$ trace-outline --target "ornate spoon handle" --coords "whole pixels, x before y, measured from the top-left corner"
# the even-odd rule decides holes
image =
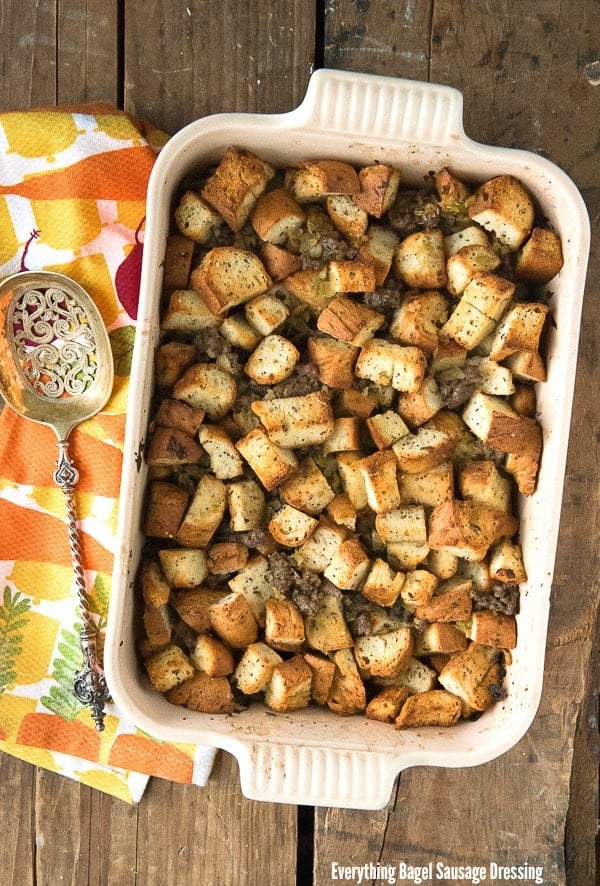
[[[104,704],[110,697],[104,674],[98,662],[96,642],[96,629],[89,612],[73,492],[79,478],[78,470],[68,456],[68,444],[66,440],[59,440],[59,457],[54,477],[55,482],[60,486],[64,494],[66,503],[70,546],[82,626],[80,633],[80,640],[83,657],[83,668],[76,673],[73,692],[76,697],[81,703],[90,707],[97,731],[104,730]]]

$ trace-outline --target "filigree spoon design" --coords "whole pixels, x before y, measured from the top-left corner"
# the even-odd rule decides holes
[[[9,406],[24,417],[52,427],[57,435],[59,454],[54,479],[65,495],[71,557],[82,625],[80,633],[83,667],[76,675],[73,690],[79,702],[90,707],[98,731],[104,730],[105,702],[110,698],[105,678],[97,658],[96,630],[89,611],[74,498],[74,491],[79,478],[78,470],[69,457],[68,438],[74,427],[99,412],[107,402],[113,386],[113,364],[108,334],[95,305],[85,290],[66,276],[49,272],[26,271],[8,277],[0,286],[0,392]]]

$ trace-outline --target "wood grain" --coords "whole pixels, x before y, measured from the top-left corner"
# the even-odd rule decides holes
[[[138,15],[134,3],[125,6],[125,108],[133,113],[147,117],[167,132],[172,133],[198,117],[217,112],[244,112],[275,113],[290,110],[298,104],[304,94],[314,61],[315,41],[315,8],[304,0],[282,3],[266,4],[260,0],[247,0],[242,4],[229,0],[217,4],[203,0],[191,0],[187,4],[176,5],[153,0],[145,5],[143,15]]]

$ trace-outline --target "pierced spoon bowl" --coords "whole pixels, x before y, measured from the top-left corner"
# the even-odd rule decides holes
[[[79,478],[78,470],[69,456],[68,437],[77,425],[98,413],[106,404],[113,387],[113,360],[107,331],[94,303],[83,288],[66,276],[51,272],[26,271],[9,276],[0,285],[0,393],[9,407],[26,418],[53,428],[58,440],[58,457],[54,479],[65,495],[70,548],[81,620],[80,640],[84,666],[75,676],[73,693],[82,704],[89,706],[98,731],[104,730],[104,706],[109,694],[104,674],[97,657],[96,630],[89,611],[74,498],[74,491]]]

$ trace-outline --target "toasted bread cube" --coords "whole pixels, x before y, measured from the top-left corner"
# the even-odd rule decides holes
[[[479,593],[485,593],[492,590],[492,581],[489,569],[489,562],[487,558],[482,561],[461,561],[460,566],[458,571],[462,576],[471,579],[473,590]]]
[[[147,639],[151,647],[159,647],[169,643],[171,640],[173,629],[173,619],[169,608],[166,604],[158,606],[145,606],[142,618]]]
[[[436,189],[438,193],[440,205],[443,211],[451,215],[464,215],[466,210],[465,203],[471,192],[468,186],[451,172],[446,166],[436,172],[434,177]]]
[[[194,673],[194,668],[187,656],[180,647],[174,644],[169,644],[163,648],[155,651],[145,660],[144,665],[152,684],[156,690],[163,693],[189,679]]]
[[[357,538],[350,538],[343,542],[334,553],[329,564],[324,572],[324,576],[337,587],[343,590],[355,590],[360,588],[370,568],[370,560],[364,549]]]
[[[373,395],[366,391],[359,390],[355,388],[345,390],[341,391],[337,399],[336,410],[338,416],[352,416],[366,420],[378,405],[378,399]]]
[[[225,318],[219,326],[219,330],[224,339],[232,346],[247,351],[253,351],[260,342],[261,337],[253,327],[241,316],[233,314]]]
[[[518,520],[507,513],[495,508],[466,501],[453,500],[444,502],[432,510],[429,520],[429,534],[428,543],[431,548],[447,550],[468,561],[478,561],[484,558],[490,546],[504,536],[512,537],[518,526]]]
[[[229,580],[228,584],[231,591],[245,597],[257,623],[261,628],[265,626],[267,600],[275,596],[279,596],[279,591],[270,578],[270,568],[267,558],[260,553],[253,553],[249,558],[245,566],[240,569],[238,573]]]
[[[458,557],[454,554],[450,552],[442,550],[431,550],[428,555],[425,566],[428,570],[441,580],[453,577],[457,573],[459,562]],[[471,564],[475,566],[480,564]]]
[[[368,225],[368,213],[359,207],[351,196],[345,195],[329,195],[325,202],[327,212],[334,225],[351,245],[359,246],[366,234]]]
[[[511,373],[514,379],[521,382],[530,383],[543,382],[547,380],[547,372],[544,360],[538,352],[521,352],[517,351],[509,355],[504,361],[505,365]],[[517,408],[514,402],[511,399],[511,404],[519,413],[530,415],[532,418],[535,414],[535,407],[521,408]],[[529,387],[529,398],[534,394],[533,388]]]
[[[317,326],[320,331],[326,333],[339,340],[344,341],[356,346],[362,346],[371,338],[384,321],[384,316],[380,313],[369,308],[342,295],[334,298],[320,314],[317,321]]]
[[[232,246],[220,246],[212,249],[207,252],[200,263],[190,274],[190,285],[197,292],[214,315],[222,315],[232,308],[248,301],[266,291],[272,282],[259,257],[251,251]]]
[[[233,676],[232,681],[243,694],[250,695],[263,691],[270,680],[274,667],[283,661],[282,657],[277,652],[262,641],[258,641],[248,645],[238,663]]]
[[[360,460],[359,467],[364,479],[368,506],[377,513],[386,513],[399,507],[401,501],[397,478],[398,467],[396,457],[390,449],[382,452],[375,453]]]
[[[308,353],[311,361],[316,367],[319,380],[330,387],[341,389],[351,388],[354,383],[354,367],[358,353],[358,348],[345,342],[326,336],[318,337],[310,336],[307,343]]]
[[[188,284],[194,248],[194,240],[180,234],[172,234],[167,236],[166,243],[164,266],[163,288],[166,292],[178,289],[185,289]]]
[[[361,427],[360,420],[355,417],[342,417],[333,419],[333,431],[323,444],[323,454],[358,451],[362,446]]]
[[[415,615],[420,621],[439,622],[450,622],[463,621],[469,617],[473,608],[471,597],[472,582],[467,578],[455,576],[436,583],[436,589],[427,603],[421,603],[415,607]]]
[[[467,372],[473,368],[476,372],[478,377],[477,386],[483,393],[504,397],[509,397],[514,393],[515,387],[511,370],[506,366],[500,364],[484,356],[473,356],[468,358],[465,364]]]
[[[374,164],[363,167],[359,170],[360,192],[354,198],[357,205],[365,210],[371,215],[380,219],[391,207],[396,197],[400,182],[401,174],[399,169],[387,164]]]
[[[468,302],[463,295],[454,308],[450,316],[440,331],[440,336],[445,339],[451,339],[462,348],[466,350],[472,350],[481,344],[496,328],[496,321],[485,314]]]
[[[374,444],[380,450],[384,450],[389,448],[402,437],[410,433],[409,429],[398,413],[392,410],[388,410],[382,413],[378,413],[366,419],[366,424]]]
[[[413,639],[410,627],[402,626],[395,630],[380,634],[356,637],[354,651],[357,665],[374,676],[395,676],[411,657],[413,646]]]
[[[161,345],[156,349],[155,358],[154,374],[156,383],[159,388],[170,388],[175,383],[182,373],[186,369],[194,363],[197,357],[197,351],[194,345],[173,341]]]
[[[375,524],[376,530],[384,543],[407,542],[415,544],[425,544],[427,540],[427,529],[424,506],[418,505],[406,505],[385,513],[376,514]]]
[[[421,474],[447,461],[451,456],[458,443],[445,431],[430,427],[421,427],[413,434],[404,435],[392,445],[392,449],[397,459],[400,470],[405,473]]]
[[[214,631],[226,644],[235,649],[243,649],[251,643],[256,642],[258,635],[258,626],[249,603],[244,594],[232,592],[213,604],[209,610],[211,626]]]
[[[550,282],[560,271],[563,265],[563,258],[560,238],[550,230],[534,227],[529,237],[519,251],[515,259],[515,276],[517,280],[535,286],[542,286]]]
[[[223,482],[208,472],[201,477],[175,537],[179,544],[185,547],[200,548],[206,548],[219,525],[224,515],[226,504],[226,489]]]
[[[439,346],[439,334],[440,330],[448,318],[448,300],[441,293],[435,291],[411,292],[405,295],[400,306],[394,310],[390,330],[391,336],[402,344],[415,346],[420,348],[427,353],[433,353]]]
[[[179,231],[192,241],[202,244],[210,242],[218,233],[224,222],[223,217],[217,212],[204,200],[200,194],[192,190],[187,190],[182,196],[174,212],[174,218]]]
[[[283,483],[280,488],[281,496],[287,504],[314,516],[318,515],[328,506],[335,496],[334,492],[324,475],[313,459],[309,457],[300,464],[298,472]]]
[[[429,603],[439,583],[438,577],[428,570],[424,568],[416,568],[406,573],[404,582],[401,591],[401,597],[402,601],[407,608],[412,611],[418,606],[424,606]]]
[[[347,537],[347,533],[343,527],[337,525],[326,517],[321,517],[310,536],[295,552],[294,558],[298,566],[303,569],[318,573],[323,573],[331,561],[332,556]]]
[[[217,425],[204,425],[199,431],[199,440],[209,457],[212,471],[216,477],[222,480],[235,479],[243,474],[243,462],[238,451],[225,430]]]
[[[465,650],[468,644],[466,636],[451,623],[436,622],[426,625],[415,634],[414,653],[415,657],[424,656],[430,656],[436,654],[450,654]]]
[[[510,308],[500,322],[495,332],[490,353],[490,359],[500,361],[516,351],[537,352],[539,348],[540,339],[549,308],[548,304],[529,302],[519,302]]]
[[[476,244],[472,244],[463,247],[449,257],[446,264],[447,272],[447,289],[452,295],[461,296],[469,284],[478,273],[490,273],[498,269],[501,263],[500,256],[489,247]]]
[[[486,182],[477,188],[468,207],[468,213],[471,218],[488,231],[492,232],[502,247],[509,251],[516,251],[527,237],[532,229],[535,214],[533,204],[527,191],[515,177],[510,175],[501,175]]]
[[[166,311],[161,322],[161,330],[176,331],[186,334],[192,334],[217,325],[218,321],[209,309],[200,294],[192,289],[177,289],[171,293]]]
[[[393,723],[409,694],[407,687],[403,686],[389,686],[379,691],[367,704],[365,714],[367,718],[386,723]]]
[[[481,440],[499,451],[509,453],[521,453],[527,451],[537,444],[539,432],[539,425],[536,420],[516,413],[507,402],[497,396],[475,392],[462,411],[462,418],[471,431]]]
[[[290,310],[282,299],[273,294],[266,293],[245,304],[244,310],[247,321],[261,336],[268,336],[289,318]]]
[[[438,228],[431,228],[426,230],[417,231],[410,234],[399,243],[394,253],[393,266],[395,272],[408,288],[428,290],[437,289],[446,286],[446,260],[444,249],[442,231]]]
[[[335,664],[336,668],[327,700],[328,707],[337,714],[341,716],[350,716],[366,709],[366,690],[357,668],[354,656],[351,649],[340,649],[332,654],[332,658]]]
[[[490,238],[484,229],[479,224],[472,224],[444,237],[444,247],[445,253],[448,258],[456,252],[466,246],[474,245],[490,247]]]
[[[219,214],[234,231],[239,231],[247,220],[258,198],[265,191],[268,181],[274,176],[274,170],[256,155],[246,150],[239,151],[230,146],[224,153],[217,168],[201,190],[201,195]]]
[[[499,320],[512,299],[515,289],[515,284],[504,278],[492,273],[477,272],[467,284],[462,294],[461,301],[463,300],[492,320]]]
[[[511,508],[512,496],[512,485],[510,479],[500,473],[494,462],[488,459],[479,459],[467,463],[462,466],[459,475],[459,488],[462,499],[478,504],[483,504],[509,512]]]
[[[355,169],[349,164],[342,161],[332,160],[322,160],[315,162],[307,162],[302,164],[295,170],[291,184],[291,192],[300,203],[315,201],[330,195],[354,195],[359,193],[360,189],[359,177]]]
[[[187,403],[193,407],[203,409],[211,421],[219,421],[234,404],[237,394],[237,386],[235,378],[229,373],[215,364],[209,363],[195,363],[187,368],[175,383],[173,389],[173,396]]]
[[[223,714],[232,713],[236,707],[229,681],[226,676],[212,676],[208,674],[198,672],[188,681],[179,688],[185,695],[185,704],[191,710],[212,714]],[[169,696],[170,702],[173,697]]]
[[[161,401],[154,420],[154,425],[169,428],[174,428],[184,433],[189,437],[193,438],[197,434],[205,415],[204,410],[199,409],[192,407],[185,403],[172,398],[166,398]]]
[[[327,395],[320,391],[302,396],[265,399],[252,402],[251,409],[257,415],[273,443],[285,449],[292,449],[321,444],[331,436],[334,430],[334,421],[332,409]]]
[[[258,251],[259,256],[268,274],[273,281],[279,282],[301,270],[302,268],[302,258],[286,249],[271,243],[264,243]]]
[[[394,253],[399,241],[398,235],[392,229],[377,225],[370,225],[366,233],[366,238],[358,253],[358,260],[372,267],[375,275],[375,284],[377,288],[383,286],[391,269]]]
[[[517,644],[517,628],[515,616],[485,610],[472,612],[470,631],[470,637],[474,643],[505,649],[514,649]]]
[[[297,606],[289,599],[269,598],[266,603],[265,640],[268,645],[277,650],[287,652],[297,652],[303,647],[305,640],[304,620]]]
[[[322,653],[326,653],[345,648],[353,648],[353,640],[345,620],[341,599],[332,595],[325,595],[321,600],[315,613],[305,618],[305,625],[306,639],[309,647]]]
[[[148,487],[144,525],[144,533],[150,537],[163,538],[175,538],[184,515],[188,502],[189,495],[187,491],[176,484],[160,480],[156,480],[149,483]]]
[[[429,375],[424,377],[419,387],[412,391],[400,394],[396,407],[399,414],[409,427],[414,429],[424,424],[438,412],[443,406],[443,401],[434,376]]]
[[[312,671],[302,655],[296,654],[291,658],[281,662],[274,667],[269,681],[265,689],[264,700],[265,705],[273,710],[284,712],[296,710],[306,707],[310,701],[312,681]]]
[[[142,562],[139,572],[139,584],[143,599],[147,606],[152,607],[157,607],[164,606],[169,600],[171,587],[159,564],[154,560],[146,560]]]
[[[296,548],[302,545],[310,536],[318,524],[318,520],[311,516],[297,509],[286,504],[272,517],[269,523],[269,531],[278,544],[288,547]]]
[[[465,363],[467,356],[467,349],[451,338],[442,340],[433,352],[429,370],[435,375],[444,371],[449,370],[460,369]]]
[[[297,471],[297,459],[292,451],[280,447],[271,441],[266,431],[262,428],[256,428],[237,441],[236,446],[264,487],[269,491],[277,487]]]
[[[244,371],[257,383],[263,385],[273,385],[288,378],[292,373],[300,357],[300,353],[294,345],[286,338],[277,334],[270,334],[261,340],[245,364]]]
[[[304,657],[312,672],[311,700],[317,704],[322,705],[326,704],[335,672],[336,668],[335,663],[328,658],[311,652],[305,652]]]
[[[376,285],[375,271],[371,265],[358,260],[331,260],[328,266],[328,277],[335,293],[355,293],[374,292]]]
[[[208,568],[206,552],[202,549],[186,548],[166,548],[158,551],[158,556],[162,570],[169,584],[174,588],[191,588],[201,585],[208,573]]]
[[[520,493],[524,495],[531,495],[535,491],[537,478],[543,446],[541,427],[536,421],[531,428],[531,438],[526,448],[521,451],[508,453],[505,462],[505,468],[513,477]]]
[[[209,570],[212,575],[223,575],[238,572],[246,566],[249,555],[249,550],[247,546],[240,542],[218,542],[213,544],[208,548],[207,555],[207,565]]]
[[[473,710],[482,711],[491,704],[492,698],[488,690],[482,695],[479,691],[490,669],[497,663],[498,651],[492,647],[474,643],[470,643],[467,649],[452,656],[447,664],[438,676],[439,681],[445,689],[457,696]]]
[[[335,298],[335,293],[327,273],[327,266],[315,268],[308,268],[295,271],[281,281],[284,287],[303,304],[307,306],[313,314],[320,315]]]
[[[424,662],[412,656],[402,671],[390,680],[390,685],[405,686],[411,695],[428,691],[434,688],[437,683],[437,675],[434,669],[430,667]],[[385,678],[374,678],[373,682],[377,685],[386,685]]]
[[[197,464],[202,456],[202,449],[194,439],[179,429],[157,426],[151,433],[145,451],[145,460],[149,467],[166,466],[174,467],[180,465]]]
[[[357,510],[350,499],[349,495],[345,493],[341,493],[334,496],[327,508],[327,513],[336,524],[353,532],[356,527]]]
[[[170,602],[181,619],[197,633],[206,633],[211,629],[210,613],[210,607],[227,595],[227,589],[220,588],[194,587],[195,588],[173,590]]]
[[[283,188],[277,188],[266,192],[258,198],[251,213],[250,219],[252,226],[261,240],[280,245],[300,229],[305,220],[305,212],[287,189]]]
[[[509,539],[503,539],[490,550],[489,565],[490,577],[495,581],[519,584],[527,581],[527,573],[524,564],[522,548],[520,544]]]
[[[461,700],[447,691],[436,689],[410,696],[403,704],[399,714],[394,721],[397,729],[433,726],[440,727],[448,727],[456,724],[460,718],[462,710]]]
[[[357,359],[355,370],[357,377],[372,381],[376,384],[385,386],[390,385],[397,391],[410,392],[418,389],[424,378],[427,366],[425,356],[419,348],[408,346],[404,346],[378,338],[370,338],[362,347]]]
[[[190,655],[191,660],[197,670],[211,677],[220,677],[230,675],[234,670],[234,661],[232,653],[221,641],[209,634],[200,634]]]
[[[366,488],[364,478],[360,468],[361,454],[358,452],[342,452],[337,455],[338,470],[344,492],[349,498],[356,511],[360,511],[367,507],[368,502]]]
[[[419,473],[400,473],[398,483],[400,495],[403,504],[420,504],[433,507],[454,497],[454,472],[452,462],[446,461],[426,471]]]
[[[265,514],[266,502],[264,493],[260,486],[252,479],[243,479],[226,485],[228,511],[230,519],[229,524],[232,531],[239,532],[257,528],[263,525]]]
[[[393,606],[401,592],[406,576],[400,572],[395,572],[386,561],[378,557],[373,562],[361,590],[362,595],[371,601],[381,606]]]

